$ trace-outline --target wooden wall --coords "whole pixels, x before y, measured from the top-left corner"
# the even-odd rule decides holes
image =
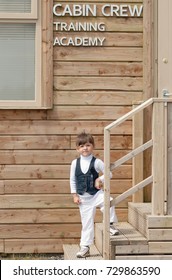
[[[106,30],[105,35],[107,39],[104,47],[64,47],[54,46],[54,105],[52,110],[0,110],[0,251],[8,253],[51,252],[62,252],[62,243],[73,243],[79,242],[81,226],[78,209],[73,203],[69,186],[69,177],[70,163],[77,155],[75,148],[75,136],[84,129],[94,135],[96,143],[95,155],[103,159],[103,128],[112,121],[126,113],[131,109],[133,101],[142,100],[143,81],[142,58],[143,49],[142,18],[122,18],[110,17],[102,18],[98,17],[97,20],[103,20],[106,24]],[[132,132],[131,119],[115,130],[111,136],[112,162],[128,152],[132,146]],[[132,165],[130,161],[115,171],[113,175],[111,191],[113,196],[121,193],[131,186]],[[118,205],[117,214],[120,221],[127,221],[127,203],[129,199]],[[144,2],[139,0],[111,1],[96,1],[100,6],[104,3],[123,3],[138,4]],[[102,221],[101,213],[97,212],[96,221]],[[60,35],[54,29],[54,36]],[[96,2],[87,0],[83,2]],[[60,3],[68,3],[66,0]],[[69,1],[75,3],[80,1]]]

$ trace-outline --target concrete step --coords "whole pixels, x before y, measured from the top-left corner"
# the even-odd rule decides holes
[[[64,256],[64,260],[84,260],[82,259],[89,260],[102,260],[103,258],[99,251],[98,250],[95,245],[92,245],[90,248],[90,256],[85,258],[78,258],[76,257],[76,253],[78,252],[80,248],[79,245],[75,244],[65,244],[64,246],[63,244]]]

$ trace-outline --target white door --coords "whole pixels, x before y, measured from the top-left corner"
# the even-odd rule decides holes
[[[163,97],[168,99],[172,99],[172,0],[158,0],[158,30],[157,34],[158,38],[157,52],[158,54],[158,97]],[[167,158],[166,173],[167,175],[167,189],[166,193],[167,207],[167,213],[171,215],[172,213],[172,103],[168,103],[167,112],[168,110],[167,117],[167,142]]]

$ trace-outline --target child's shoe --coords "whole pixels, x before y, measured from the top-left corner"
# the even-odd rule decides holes
[[[90,250],[89,246],[81,246],[81,247],[80,251],[76,254],[77,258],[83,258],[89,256],[90,256]]]
[[[110,224],[110,234],[111,236],[118,235],[119,235],[119,231],[112,225],[114,224]]]

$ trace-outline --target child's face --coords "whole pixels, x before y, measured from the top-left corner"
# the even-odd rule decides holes
[[[89,143],[82,144],[78,146],[77,145],[77,150],[79,153],[81,155],[85,157],[86,157],[92,154],[94,148],[92,144],[88,142]]]

